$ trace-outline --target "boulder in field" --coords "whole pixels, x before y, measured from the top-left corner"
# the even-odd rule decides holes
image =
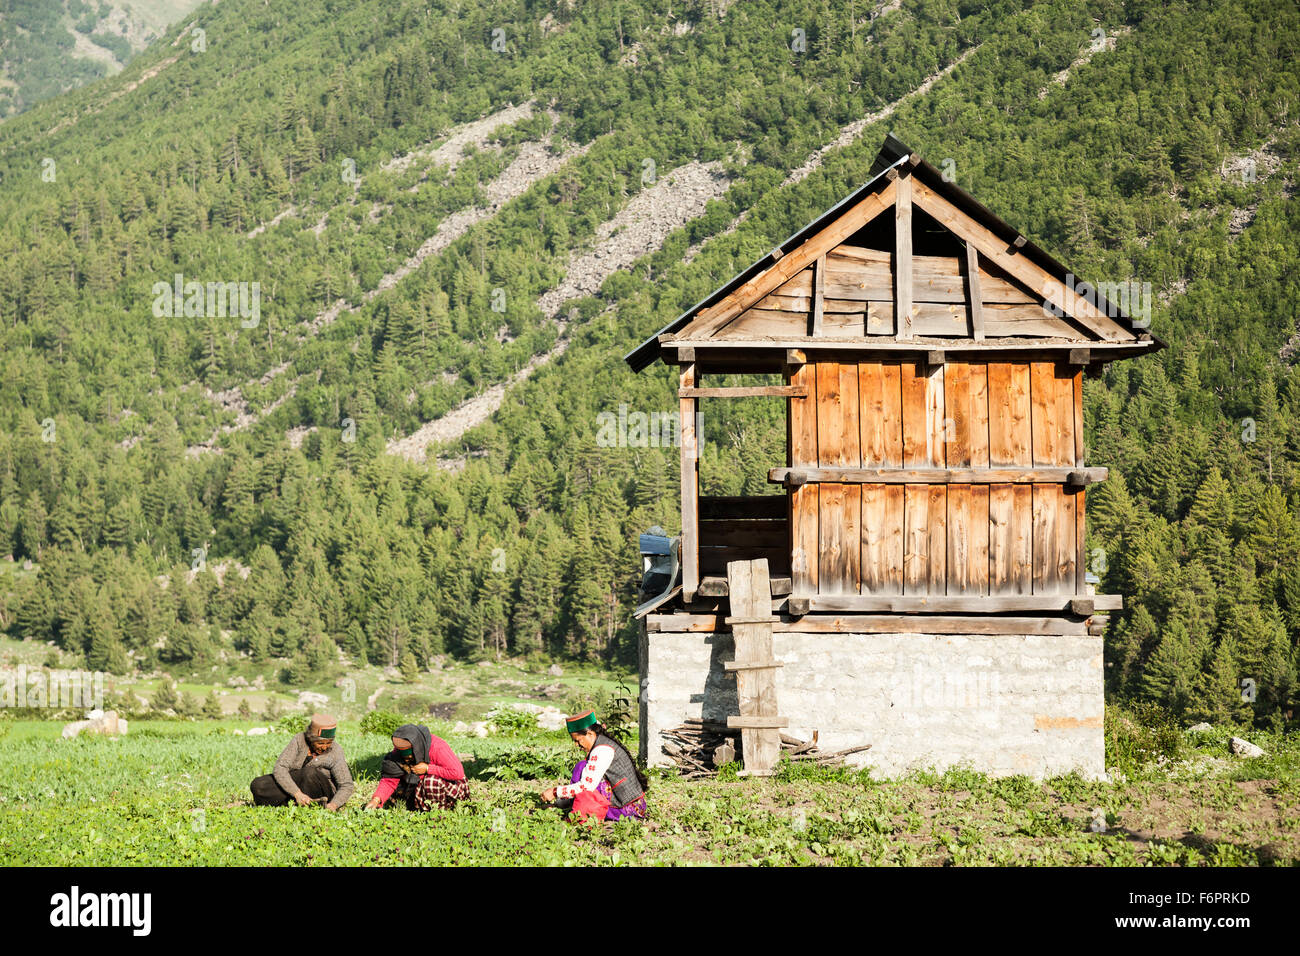
[[[271,732],[271,728],[267,727],[255,727],[247,730],[247,736],[255,736],[266,735]]]
[[[1231,752],[1239,756],[1250,758],[1255,758],[1265,756],[1266,752],[1261,748],[1250,742],[1238,737],[1231,737],[1229,743],[1229,747]]]
[[[65,724],[61,732],[61,736],[65,739],[70,739],[76,737],[89,726],[90,720],[81,720],[75,721]]]
[[[547,671],[548,676],[557,677],[563,676],[563,668],[557,663],[550,666]]]
[[[1188,728],[1188,732],[1205,732],[1213,730],[1212,725],[1206,722],[1200,722]]]
[[[83,733],[94,733],[112,736],[119,736],[127,732],[127,721],[120,719],[117,713],[111,710],[107,712],[97,709],[89,712],[87,719],[66,724],[61,732],[61,736],[66,739],[71,739]]]
[[[556,731],[563,730],[567,724],[564,713],[555,707],[547,707],[537,714],[536,720],[538,729],[545,731]]]

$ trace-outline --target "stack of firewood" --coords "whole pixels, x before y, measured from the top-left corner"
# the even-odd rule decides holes
[[[730,728],[723,722],[687,719],[682,725],[664,732],[663,751],[688,779],[714,775],[721,765],[740,759],[740,730]],[[827,767],[842,765],[844,757],[870,749],[870,744],[829,752],[822,751],[818,746],[818,735],[815,730],[811,741],[803,741],[785,734],[780,735],[782,754],[791,761],[808,762]]]

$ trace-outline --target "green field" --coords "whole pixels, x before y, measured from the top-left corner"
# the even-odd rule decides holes
[[[358,792],[339,815],[312,808],[267,809],[249,806],[248,780],[269,770],[286,739],[285,733],[251,738],[232,734],[257,722],[134,722],[127,738],[61,740],[58,723],[8,720],[0,722],[0,857],[5,865],[642,865],[1295,865],[1300,862],[1300,745],[1291,737],[1250,734],[1270,756],[1246,761],[1227,754],[1225,733],[1183,734],[1176,759],[1132,769],[1124,783],[1088,783],[1072,775],[1039,782],[1020,777],[993,779],[963,770],[878,782],[862,771],[806,771],[787,765],[771,780],[738,779],[729,767],[715,780],[690,782],[657,771],[652,778],[648,823],[624,822],[587,831],[567,825],[535,795],[569,769],[579,754],[561,733],[477,738],[452,736],[449,722],[428,721],[466,760],[473,798],[453,812],[363,811],[388,739],[343,723],[340,738],[358,780]],[[1093,808],[1104,811],[1107,833],[1089,831]]]

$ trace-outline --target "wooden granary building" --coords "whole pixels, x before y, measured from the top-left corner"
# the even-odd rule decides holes
[[[639,372],[658,360],[678,368],[682,441],[680,571],[673,587],[642,607],[641,742],[649,763],[666,764],[662,734],[689,719],[726,723],[742,732],[746,767],[764,772],[780,732],[807,739],[816,731],[824,749],[871,745],[859,758],[883,773],[963,764],[989,773],[1104,773],[1101,613],[1121,608],[1121,596],[1092,593],[1085,533],[1087,487],[1106,478],[1106,469],[1088,465],[1084,440],[1083,376],[1108,362],[1160,348],[1124,297],[1104,297],[892,137],[886,140],[866,184],[629,353],[626,361]],[[769,465],[770,496],[713,498],[700,495],[695,423],[699,402],[747,400],[753,396],[781,396],[788,406],[786,459]],[[710,386],[720,375],[779,374],[781,385]]]

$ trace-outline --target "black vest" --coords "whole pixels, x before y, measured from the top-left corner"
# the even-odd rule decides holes
[[[614,756],[609,770],[605,773],[604,778],[612,795],[612,807],[619,808],[628,805],[644,795],[634,764],[625,750],[605,735],[598,735],[593,747],[605,745],[613,750]]]

